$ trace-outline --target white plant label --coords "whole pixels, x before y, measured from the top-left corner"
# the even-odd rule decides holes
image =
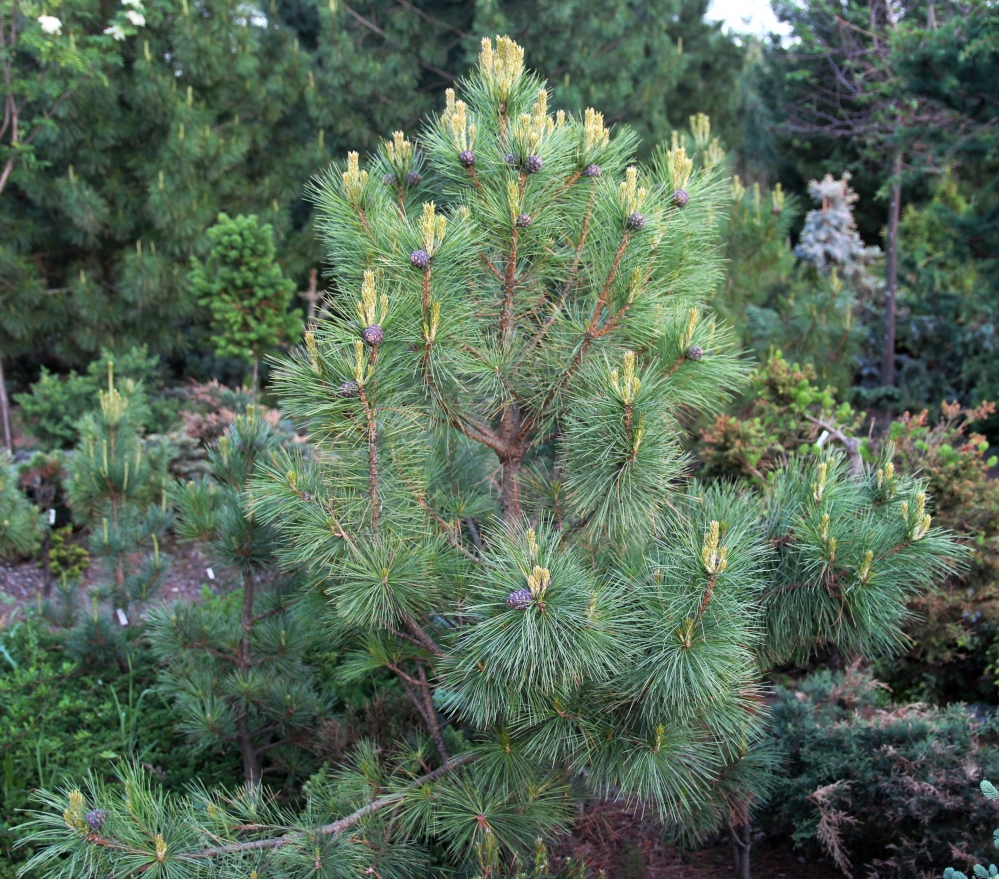
[[[128,625],[128,620],[125,613],[122,609],[118,608],[116,611],[117,617],[120,624],[123,627]]]
[[[206,569],[206,573],[209,580],[213,580],[215,579],[215,575],[213,569],[210,567]]]
[[[48,510],[48,524],[51,526],[55,524],[56,520],[56,509],[52,508]]]

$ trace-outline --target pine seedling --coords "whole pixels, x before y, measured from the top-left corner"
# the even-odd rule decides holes
[[[141,384],[129,380],[115,383],[113,362],[108,363],[107,389],[100,392],[98,408],[79,421],[80,438],[68,466],[67,497],[76,521],[88,529],[91,556],[104,569],[99,590],[124,617],[132,603],[148,601],[159,588],[169,563],[159,547],[171,517],[167,496],[166,464],[161,451],[143,444],[143,426],[149,413]]]
[[[312,670],[303,661],[311,636],[288,605],[295,596],[297,580],[277,572],[274,554],[274,531],[245,509],[246,484],[258,459],[278,446],[281,439],[251,405],[210,450],[210,475],[174,489],[177,519],[173,530],[183,539],[199,541],[220,572],[231,571],[242,593],[204,604],[177,603],[149,611],[149,636],[155,653],[165,665],[160,686],[173,700],[181,730],[202,748],[237,745],[243,758],[245,780],[252,785],[260,782],[264,755],[277,764],[300,769],[305,730],[314,727],[318,716],[329,706],[330,697],[320,698]]]
[[[272,228],[270,224],[259,225],[255,215],[231,218],[223,213],[207,233],[212,248],[204,264],[192,256],[192,269],[188,276],[189,284],[201,303],[211,309],[213,340],[218,356],[236,356],[252,362],[252,389],[257,392],[260,359],[263,355],[297,338],[301,330],[301,311],[289,309],[295,293],[295,283],[284,277],[280,265],[276,262]]]
[[[919,486],[896,476],[846,473],[838,454],[785,479],[788,506],[731,488],[685,484],[679,418],[721,407],[748,371],[701,300],[718,283],[717,228],[726,185],[717,167],[695,166],[679,148],[640,168],[629,131],[610,132],[599,113],[550,115],[544,83],[524,69],[520,46],[501,38],[484,41],[478,68],[421,135],[422,181],[419,190],[385,186],[391,156],[378,155],[365,167],[356,153],[316,182],[313,195],[339,293],[300,349],[279,365],[275,386],[286,411],[308,429],[313,450],[277,449],[258,466],[249,493],[253,520],[275,527],[282,564],[302,571],[326,593],[326,612],[313,623],[343,650],[342,681],[392,674],[412,702],[425,728],[388,754],[362,742],[344,766],[311,782],[304,812],[275,814],[256,785],[239,795],[159,801],[137,820],[99,785],[77,797],[112,814],[99,841],[60,813],[75,806],[64,795],[48,794],[29,838],[49,844],[30,864],[105,873],[167,861],[176,876],[415,875],[433,868],[499,876],[568,826],[580,796],[617,797],[693,838],[745,822],[767,776],[761,675],[768,663],[822,647],[894,644],[902,593],[923,586],[954,554],[951,543],[914,508]],[[812,597],[824,606],[799,625],[791,618]],[[166,844],[161,852],[150,834],[154,821]],[[887,515],[866,515],[876,501]]]

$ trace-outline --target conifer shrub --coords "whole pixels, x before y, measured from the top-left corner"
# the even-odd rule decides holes
[[[21,490],[18,471],[9,453],[5,451],[0,451],[0,559],[9,559],[30,555],[35,552],[42,538],[43,530],[42,519],[36,507],[32,505]]]
[[[344,686],[391,674],[410,700],[423,728],[386,751],[363,739],[309,788],[302,809],[281,809],[260,785],[159,800],[128,770],[128,804],[103,782],[46,793],[26,837],[42,847],[31,864],[50,876],[151,869],[177,876],[417,876],[452,871],[484,878],[516,874],[537,845],[560,834],[587,795],[611,796],[649,810],[688,840],[729,827],[738,843],[742,876],[749,874],[749,819],[769,779],[762,674],[776,663],[803,661],[824,646],[873,655],[900,648],[906,600],[953,566],[960,550],[930,519],[921,483],[887,465],[852,468],[835,449],[782,468],[760,493],[684,481],[681,417],[719,410],[745,378],[747,367],[702,301],[720,277],[714,239],[724,191],[720,169],[695,166],[682,143],[660,150],[647,168],[635,163],[636,138],[626,129],[612,135],[599,112],[549,114],[544,83],[524,69],[521,49],[507,38],[483,42],[478,70],[414,142],[398,131],[364,167],[357,152],[316,181],[313,193],[338,295],[301,348],[279,363],[272,382],[284,410],[309,433],[311,449],[279,447],[259,464],[248,491],[251,521],[274,527],[276,560],[311,583],[326,599],[311,623],[343,653],[338,676]]]
[[[848,876],[878,875],[887,879],[940,876],[941,865],[962,857],[965,866],[989,859],[989,839],[997,821],[996,803],[983,799],[976,788],[980,781],[997,777],[997,720],[980,721],[961,704],[939,709],[918,703],[900,705],[890,702],[887,688],[856,664],[841,672],[819,671],[795,683],[778,688],[772,719],[772,736],[783,766],[767,808],[760,815],[768,831],[789,833],[810,858],[827,856]]]

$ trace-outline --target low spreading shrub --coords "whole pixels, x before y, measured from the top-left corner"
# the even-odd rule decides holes
[[[854,664],[843,672],[820,671],[792,685],[778,687],[771,735],[784,764],[784,774],[777,779],[769,808],[763,812],[766,830],[786,833],[813,858],[828,857],[848,876],[877,876],[881,879],[929,879],[940,876],[941,864],[963,861],[966,867],[989,858],[988,841],[997,821],[996,804],[979,796],[977,782],[997,776],[996,721],[980,721],[962,705],[937,708],[918,703],[900,706],[889,703],[886,687]]]

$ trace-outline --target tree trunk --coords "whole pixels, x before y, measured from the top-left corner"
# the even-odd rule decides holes
[[[729,830],[734,860],[735,879],[751,879],[750,866],[751,840],[751,826],[748,822],[735,827],[730,826]]]
[[[6,386],[5,374],[3,370],[2,359],[0,357],[0,419],[2,423],[4,442],[8,451],[13,452],[13,446],[10,422],[10,409]]]
[[[882,386],[892,387],[895,382],[896,299],[897,295],[898,265],[898,235],[901,201],[901,183],[900,179],[903,157],[902,150],[898,150],[894,159],[890,206],[886,237],[887,260],[886,265],[886,308],[884,346],[882,372]]]
[[[504,451],[498,454],[501,470],[501,501],[505,523],[513,524],[521,517],[521,511],[519,492],[519,475],[524,454],[524,446],[517,440],[521,425],[521,416],[518,406],[512,403],[505,408],[501,417],[499,436],[503,443]]]
[[[260,761],[249,725],[247,708],[245,702],[238,705],[236,721],[237,737],[243,761],[245,782],[250,785],[258,785],[261,777]],[[240,658],[237,666],[243,673],[250,669],[252,660],[251,647],[255,585],[252,573],[246,571],[243,576],[243,598],[241,610],[241,621]]]

